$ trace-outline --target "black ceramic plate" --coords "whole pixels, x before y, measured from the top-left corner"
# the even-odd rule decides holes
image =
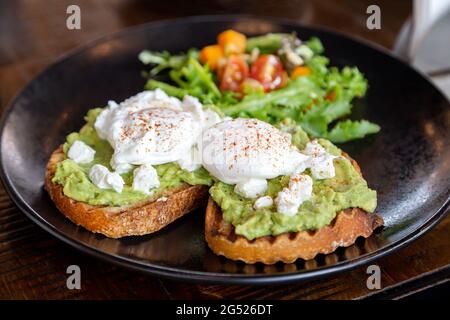
[[[444,216],[449,205],[450,167],[450,104],[437,89],[422,75],[381,50],[335,33],[278,20],[243,17],[216,17],[198,17],[154,23],[130,29],[90,44],[53,65],[28,85],[13,102],[3,121],[1,141],[1,164],[3,181],[15,202],[33,221],[58,238],[83,251],[127,267],[158,275],[187,280],[236,283],[268,283],[283,282],[321,276],[355,267],[387,254],[419,237]],[[105,105],[109,99],[121,100],[142,90],[145,82],[140,73],[143,68],[136,56],[143,49],[181,51],[213,43],[217,34],[227,28],[237,29],[249,35],[270,32],[296,32],[303,39],[317,35],[324,43],[327,55],[336,66],[355,65],[367,76],[370,86],[367,96],[356,104],[354,115],[381,124],[382,132],[365,139],[343,145],[342,148],[358,161],[371,187],[379,191],[378,213],[385,219],[385,228],[367,240],[360,239],[354,246],[308,261],[299,260],[295,264],[267,266],[261,264],[247,265],[215,256],[206,246],[203,235],[204,209],[193,212],[153,235],[116,240],[93,234],[73,224],[58,212],[43,188],[45,166],[50,154],[64,139],[67,134],[80,128],[85,112],[91,108]]]

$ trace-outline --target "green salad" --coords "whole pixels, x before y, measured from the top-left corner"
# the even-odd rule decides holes
[[[367,89],[367,81],[357,67],[346,66],[341,69],[330,65],[329,60],[324,54],[324,49],[320,40],[314,37],[303,42],[294,34],[277,33],[248,38],[239,32],[228,30],[218,35],[217,43],[200,49],[193,49],[181,54],[171,54],[167,52],[142,51],[138,58],[145,64],[152,67],[145,74],[149,78],[145,89],[163,89],[168,95],[181,98],[187,95],[197,97],[204,104],[213,105],[225,115],[235,118],[240,117],[256,118],[275,125],[287,119],[302,127],[312,137],[325,138],[333,142],[339,143],[361,138],[369,134],[377,133],[380,129],[378,125],[365,120],[350,120],[354,99],[363,97]]]

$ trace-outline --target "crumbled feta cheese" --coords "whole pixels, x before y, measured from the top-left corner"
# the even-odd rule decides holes
[[[263,179],[249,179],[235,185],[234,191],[238,194],[246,198],[255,198],[264,193],[267,189],[267,180]]]
[[[254,204],[254,208],[257,210],[263,208],[269,207],[273,205],[273,201],[272,197],[268,196],[264,196],[257,199]]]
[[[89,177],[92,183],[98,187],[102,189],[114,189],[116,192],[121,193],[124,185],[124,181],[120,175],[116,172],[111,172],[103,165],[96,164],[92,166],[89,172]]]
[[[113,169],[114,167],[115,172],[119,173],[120,174],[127,173],[133,169],[133,165],[125,163],[120,164],[116,164],[113,157],[112,159],[111,157],[110,164]]]
[[[293,216],[298,213],[298,209],[303,202],[310,199],[312,195],[312,189],[313,183],[312,179],[308,175],[296,173],[291,176],[288,189],[286,187],[281,191],[279,192],[275,201],[277,208],[277,212],[281,213],[286,215]]]
[[[133,184],[132,186],[134,190],[140,191],[146,194],[151,194],[151,190],[160,186],[160,181],[156,169],[152,166],[148,164],[144,164],[137,168],[133,172]]]
[[[335,169],[333,161],[338,157],[334,156],[329,153],[315,140],[308,142],[306,147],[302,152],[310,157],[309,162],[309,167],[314,178],[319,179],[324,179],[333,178],[335,175]]]
[[[69,150],[67,155],[69,159],[71,159],[75,162],[77,163],[84,164],[92,162],[94,158],[96,151],[82,141],[78,140],[76,140],[72,145]]]

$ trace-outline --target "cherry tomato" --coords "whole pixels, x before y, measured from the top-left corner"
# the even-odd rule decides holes
[[[269,91],[284,86],[287,80],[287,75],[283,67],[282,63],[278,57],[274,55],[261,55],[255,62],[251,67],[250,73],[250,77],[259,81],[263,86],[265,91]]]
[[[218,72],[218,76],[220,83],[220,89],[224,91],[227,90],[237,92],[241,92],[241,85],[248,76],[249,70],[247,63],[242,56],[238,55],[232,55],[227,58],[225,63],[219,68]]]

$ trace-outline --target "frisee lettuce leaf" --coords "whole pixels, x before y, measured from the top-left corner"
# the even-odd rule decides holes
[[[351,140],[362,138],[367,135],[377,133],[380,131],[380,126],[377,125],[366,120],[355,121],[349,120],[343,120],[345,121],[338,122],[325,137],[333,142],[339,143],[344,142]]]
[[[185,54],[176,55],[172,55],[167,51],[158,52],[146,50],[140,52],[138,57],[140,61],[144,64],[151,64],[155,66],[150,70],[150,76],[154,76],[166,69],[178,69],[182,67],[186,61],[187,57]]]
[[[150,78],[145,87],[148,90],[159,88],[166,92],[169,95],[182,98],[186,95],[191,95],[197,97],[204,103],[215,103],[222,99],[222,94],[218,88],[215,81],[215,76],[211,71],[207,65],[201,65],[198,59],[198,51],[191,48],[185,56],[179,55],[175,64],[164,52],[159,55],[149,52],[142,52],[140,56],[142,62],[144,56],[145,61],[156,65],[151,69],[150,74],[166,69],[169,69],[169,76],[171,80],[177,86]],[[151,55],[148,57],[145,55]]]

